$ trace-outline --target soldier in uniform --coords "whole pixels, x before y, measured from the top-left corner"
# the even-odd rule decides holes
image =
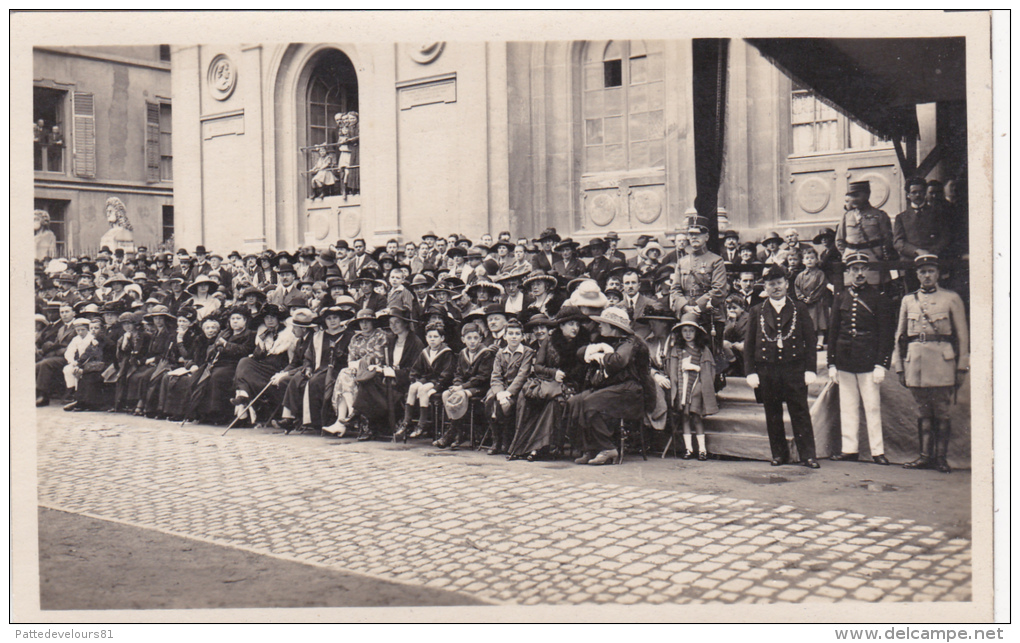
[[[954,292],[938,288],[939,275],[938,256],[923,253],[914,260],[920,289],[902,299],[897,329],[893,363],[902,384],[911,391],[919,408],[919,457],[903,468],[918,469],[934,468],[943,473],[952,472],[946,460],[951,430],[948,414],[951,401],[969,369],[969,336],[962,299]]]
[[[863,401],[872,461],[886,466],[890,463],[885,456],[881,412],[880,386],[889,367],[893,345],[893,303],[866,282],[869,258],[865,253],[851,253],[845,260],[851,283],[836,298],[829,318],[827,359],[829,377],[839,385],[842,444],[842,453],[833,454],[830,459],[836,461],[856,461],[858,456],[859,407]]]
[[[820,466],[816,459],[813,430],[808,404],[808,386],[815,381],[816,335],[806,305],[787,296],[788,284],[786,272],[781,266],[775,265],[768,268],[764,276],[767,300],[753,307],[749,316],[744,348],[744,365],[748,383],[764,405],[773,466],[779,466],[788,462],[789,454],[783,419],[783,401],[787,405],[798,452],[805,466],[816,470]]]
[[[724,302],[728,289],[727,274],[723,258],[707,250],[709,222],[705,217],[691,217],[686,231],[691,250],[678,260],[670,293],[670,307],[679,318],[688,313],[698,314],[706,334],[712,338],[712,349],[714,354],[720,354],[718,344],[723,334],[726,316]]]
[[[846,198],[846,211],[836,230],[835,246],[845,260],[848,254],[858,252],[868,255],[872,262],[895,260],[897,256],[893,243],[893,234],[891,222],[887,213],[870,205],[870,183],[866,181],[850,182]],[[872,265],[867,278],[868,283],[874,285],[886,284],[890,279],[889,270]]]

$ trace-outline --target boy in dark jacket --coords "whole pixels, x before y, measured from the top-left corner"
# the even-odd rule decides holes
[[[444,404],[449,410],[451,398],[464,396],[467,400],[466,406],[470,407],[470,401],[480,399],[489,388],[496,350],[483,344],[483,330],[478,324],[470,322],[463,325],[461,336],[465,346],[456,359],[453,385],[441,393]],[[451,413],[451,429],[433,444],[438,447],[455,449],[460,441],[464,421],[460,418],[454,419]]]
[[[427,346],[417,357],[410,370],[410,383],[405,405],[404,418],[398,426],[395,438],[403,436],[407,431],[412,420],[413,409],[416,401],[420,409],[418,422],[416,427],[409,437],[415,438],[432,429],[433,421],[429,406],[433,395],[442,393],[453,382],[456,363],[455,356],[444,341],[444,325],[440,322],[428,324],[425,335]]]

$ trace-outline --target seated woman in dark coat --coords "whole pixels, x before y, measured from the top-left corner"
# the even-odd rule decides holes
[[[363,371],[359,371],[358,391],[354,403],[354,408],[361,416],[361,429],[357,440],[363,441],[385,436],[391,433],[396,421],[396,415],[401,403],[406,397],[410,382],[410,369],[425,346],[417,335],[411,332],[412,319],[409,310],[402,308],[380,310],[377,317],[380,324],[388,324],[392,334],[386,347],[384,364],[370,366]]]
[[[189,306],[184,306],[177,310],[176,327],[171,345],[165,354],[166,366],[162,373],[158,373],[151,379],[145,405],[145,413],[147,417],[158,418],[165,418],[174,410],[166,405],[171,382],[186,373],[186,367],[191,356],[191,348],[201,334],[201,329],[197,324],[197,310]]]
[[[190,407],[196,419],[213,424],[225,424],[230,422],[231,414],[230,402],[234,377],[239,361],[253,352],[255,347],[255,332],[248,327],[250,319],[248,309],[243,307],[235,307],[226,312],[228,328],[220,333],[214,344],[215,355],[206,367],[207,373],[200,377],[191,394]]]
[[[272,304],[265,304],[253,322],[257,329],[253,356],[242,358],[239,363],[234,378],[235,397],[230,401],[235,407],[235,415],[240,416],[254,399],[258,396],[269,383],[271,378],[287,366],[297,342],[295,334],[283,324],[289,314],[288,309]],[[253,426],[257,420],[253,404],[248,410],[248,415]]]
[[[620,419],[641,420],[648,405],[646,401],[650,396],[654,405],[654,383],[651,379],[650,361],[647,345],[633,333],[626,310],[609,306],[599,315],[591,318],[599,324],[600,342],[583,347],[578,354],[588,365],[586,389],[569,399],[567,412],[570,425],[575,427],[580,438],[583,455],[574,463],[599,465],[610,463],[619,455],[613,441],[614,431]]]
[[[155,390],[151,385],[153,378],[159,379],[166,370],[166,361],[174,345],[175,331],[173,324],[175,319],[166,306],[156,304],[144,317],[152,323],[153,329],[150,334],[146,352],[139,366],[128,379],[127,401],[137,400],[133,415],[140,416],[144,414],[150,391]]]
[[[588,342],[581,337],[581,322],[588,319],[576,307],[566,306],[561,308],[555,318],[546,322],[552,331],[538,346],[532,369],[532,376],[524,386],[517,410],[517,428],[509,449],[508,459],[512,460],[526,457],[529,462],[550,457],[561,448],[563,440],[563,413],[566,407],[566,399],[580,389],[584,373],[584,364],[577,356],[578,350]]]
[[[103,380],[102,372],[109,366],[114,363],[116,351],[115,343],[110,342],[101,320],[94,319],[90,322],[89,330],[92,340],[79,356],[75,373],[77,384],[72,402],[64,406],[64,411],[80,411],[101,410],[109,407],[110,388]]]
[[[178,367],[168,372],[164,380],[165,393],[161,391],[161,401],[160,410],[169,420],[177,422],[193,416],[189,411],[192,388],[205,371],[207,366],[217,354],[216,341],[222,327],[218,317],[206,317],[195,325],[200,331],[189,337],[188,333],[180,334],[176,337],[177,350],[180,356]],[[197,320],[197,309],[195,313]]]

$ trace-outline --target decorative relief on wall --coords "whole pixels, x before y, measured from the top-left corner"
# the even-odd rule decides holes
[[[353,209],[347,209],[341,208],[340,217],[340,237],[355,237],[359,235],[361,231],[361,218],[359,212]]]
[[[796,191],[796,204],[804,211],[813,214],[821,213],[828,205],[831,199],[832,189],[831,181],[828,182],[818,177],[812,177],[801,182]]]
[[[307,215],[308,219],[307,224],[308,233],[317,241],[325,240],[330,234],[330,220],[333,216],[333,212],[332,208],[319,208],[308,210]]]
[[[408,45],[410,57],[415,62],[423,65],[428,64],[436,60],[442,52],[445,46],[445,42],[430,42],[428,43],[421,43]]]
[[[663,186],[648,186],[644,187],[636,187],[630,190],[630,213],[641,223],[646,224],[650,224],[656,221],[660,216],[662,212],[662,205],[663,201],[662,194]]]
[[[617,198],[607,191],[593,193],[585,193],[585,208],[589,218],[592,223],[598,226],[607,226],[615,219],[619,209]]]
[[[237,71],[232,60],[226,54],[219,54],[213,59],[208,68],[207,79],[210,93],[214,99],[221,101],[225,100],[230,97],[236,86],[237,78]]]
[[[457,82],[455,73],[438,76],[401,82],[396,85],[398,93],[398,106],[400,110],[406,110],[420,106],[441,103],[455,103],[457,99]]]

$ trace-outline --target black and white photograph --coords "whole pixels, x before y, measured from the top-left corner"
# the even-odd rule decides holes
[[[987,623],[1010,618],[996,607],[993,507],[1009,448],[993,441],[993,423],[1008,431],[1008,400],[993,420],[993,385],[1010,377],[993,369],[993,355],[1009,345],[993,329],[992,98],[991,11],[645,11],[335,12],[11,12],[11,541],[12,623],[404,622]],[[29,345],[34,343],[34,388],[30,392]]]

